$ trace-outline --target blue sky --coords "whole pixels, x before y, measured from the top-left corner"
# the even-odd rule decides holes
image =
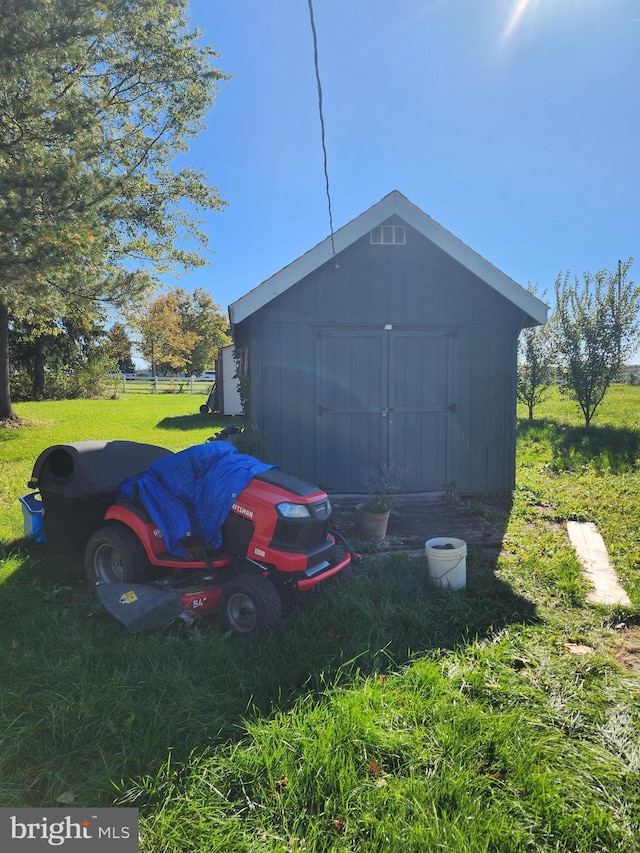
[[[636,281],[640,267],[639,167],[640,163],[640,0],[314,0],[334,225],[336,230],[396,188],[424,211],[520,284],[537,283],[551,295],[558,272],[615,268],[618,259],[637,258],[630,275]],[[329,235],[308,0],[191,0],[191,22],[222,55],[217,65],[233,79],[223,83],[206,129],[193,144],[187,159],[206,172],[229,206],[206,217],[205,229],[211,238],[213,265],[171,284],[206,287],[224,308]]]

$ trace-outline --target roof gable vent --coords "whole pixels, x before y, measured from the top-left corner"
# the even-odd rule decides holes
[[[406,241],[406,229],[404,225],[380,225],[370,231],[370,243],[380,245],[405,245]]]

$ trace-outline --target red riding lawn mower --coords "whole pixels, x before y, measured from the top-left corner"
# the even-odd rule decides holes
[[[161,627],[175,620],[216,613],[226,629],[239,634],[260,634],[283,619],[283,600],[312,592],[360,559],[341,535],[330,529],[331,507],[327,494],[319,488],[240,453],[228,442],[211,442],[175,453],[157,446],[126,441],[88,441],[52,446],[39,454],[28,486],[40,490],[44,515],[45,542],[52,548],[68,553],[83,553],[86,572],[104,607],[132,632]]]

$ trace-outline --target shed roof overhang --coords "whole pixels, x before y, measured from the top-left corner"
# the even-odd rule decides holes
[[[244,320],[334,257],[334,246],[336,255],[395,214],[456,261],[512,303],[524,313],[523,327],[544,324],[547,318],[547,306],[527,290],[503,273],[412,203],[400,191],[394,190],[366,211],[335,232],[333,240],[329,237],[237,300],[229,306],[229,315],[232,327]]]

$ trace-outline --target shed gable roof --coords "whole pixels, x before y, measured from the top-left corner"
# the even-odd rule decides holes
[[[544,324],[547,316],[547,306],[520,285],[503,273],[408,200],[401,192],[394,190],[374,205],[334,233],[333,241],[328,237],[297,259],[237,300],[229,306],[229,315],[232,326],[242,321],[296,284],[323,264],[332,259],[334,245],[336,255],[395,214],[430,241],[525,313],[531,319],[526,325]]]

